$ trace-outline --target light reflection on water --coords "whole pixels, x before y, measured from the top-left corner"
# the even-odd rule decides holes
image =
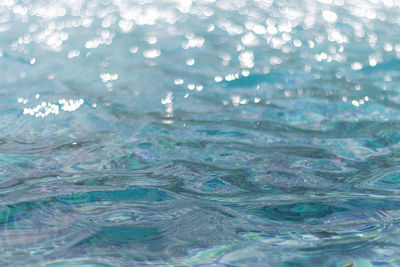
[[[51,1],[29,0],[0,0],[0,264],[7,265],[145,265],[288,266],[292,264],[299,266],[398,266],[400,258],[398,224],[400,216],[398,154],[399,150],[400,3],[394,0],[247,0],[149,1],[107,0]]]

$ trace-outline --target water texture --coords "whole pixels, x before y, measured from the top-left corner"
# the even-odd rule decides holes
[[[400,2],[396,0],[213,0],[184,1],[115,0],[0,0],[0,266],[400,266]]]

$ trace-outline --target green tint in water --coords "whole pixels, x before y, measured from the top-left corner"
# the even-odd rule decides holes
[[[297,203],[295,204],[284,205],[274,206],[267,206],[262,208],[261,211],[264,216],[273,220],[290,221],[298,222],[302,222],[307,219],[318,218],[324,217],[334,213],[339,212],[346,211],[347,209],[340,207],[333,206],[322,203]]]

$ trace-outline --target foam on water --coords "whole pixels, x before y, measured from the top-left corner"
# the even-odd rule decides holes
[[[195,265],[202,266],[398,266],[400,259],[399,143],[400,139],[400,2],[393,0],[202,0],[190,1],[67,0],[55,1],[33,0],[0,0],[0,265],[97,266]]]

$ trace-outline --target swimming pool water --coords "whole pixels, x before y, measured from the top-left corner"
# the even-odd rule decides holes
[[[0,266],[400,266],[400,2],[393,0],[137,0],[0,0]]]

